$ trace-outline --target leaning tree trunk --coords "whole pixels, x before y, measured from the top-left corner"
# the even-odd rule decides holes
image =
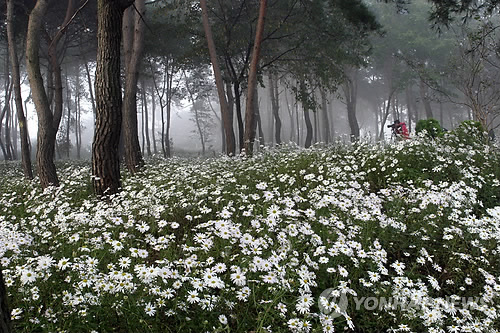
[[[137,119],[137,87],[139,71],[138,71],[142,54],[144,39],[144,26],[143,17],[145,4],[145,0],[135,0],[135,8],[130,7],[126,11],[123,19],[124,23],[123,28],[123,44],[125,56],[125,89],[123,101],[123,122],[122,127],[125,152],[125,163],[128,169],[132,173],[137,172],[144,164],[139,141]]]
[[[244,135],[245,147],[245,151],[250,157],[252,154],[254,141],[255,139],[255,125],[254,125],[256,114],[254,107],[254,98],[256,93],[258,64],[259,64],[260,52],[263,35],[267,4],[267,0],[260,0],[259,13],[253,50],[252,55],[252,59],[250,64],[248,81],[247,92],[247,97],[245,115],[245,131]]]
[[[120,80],[120,49],[123,11],[134,2],[130,0],[115,1],[111,0],[98,0],[98,47],[95,85],[96,103],[96,120],[92,150],[92,165],[93,183],[96,194],[100,195],[117,193],[120,188],[120,170],[118,149],[120,138],[122,115],[122,102]]]
[[[35,6],[29,16],[26,50],[27,68],[31,91],[38,118],[37,152],[36,157],[38,174],[42,188],[52,185],[58,186],[59,183],[53,158],[55,150],[55,146],[57,130],[54,126],[54,118],[50,108],[49,100],[45,91],[42,76],[40,70],[39,54],[40,34],[42,29],[43,19],[48,7],[48,0],[38,0]]]
[[[226,137],[226,151],[227,155],[235,155],[235,139],[233,126],[229,112],[228,106],[224,89],[224,86],[220,68],[219,67],[214,40],[212,34],[208,16],[208,12],[206,0],[200,0],[200,4],[202,9],[202,19],[209,51],[214,73],[221,111],[221,117],[223,118]]]

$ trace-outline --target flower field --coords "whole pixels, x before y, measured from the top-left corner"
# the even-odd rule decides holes
[[[0,171],[0,252],[15,332],[408,332],[500,332],[500,159],[496,148],[481,142],[465,131],[434,140],[421,137],[388,145],[360,144],[308,149],[289,147],[266,151],[252,158],[185,159],[153,160],[140,175],[123,175],[123,192],[107,201],[99,201],[92,195],[89,164],[73,162],[59,166],[60,187],[41,191],[36,181],[26,183],[18,172],[6,167]]]

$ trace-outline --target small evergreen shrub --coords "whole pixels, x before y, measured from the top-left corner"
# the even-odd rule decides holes
[[[415,129],[417,134],[425,130],[426,132],[426,136],[433,138],[439,137],[443,135],[444,130],[443,129],[437,120],[435,119],[429,118],[431,119],[422,119],[418,121]]]

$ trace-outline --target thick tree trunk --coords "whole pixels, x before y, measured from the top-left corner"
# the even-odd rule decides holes
[[[123,122],[122,127],[125,152],[125,163],[128,169],[132,173],[137,172],[144,164],[138,135],[137,114],[137,101],[136,99],[140,60],[142,55],[144,39],[144,24],[142,16],[145,10],[145,0],[135,0],[135,8],[129,7],[125,12],[123,19],[123,44],[125,57],[125,89],[123,103]],[[137,9],[138,13],[134,10]]]
[[[271,101],[272,111],[275,123],[275,140],[277,145],[281,145],[281,121],[279,113],[279,101],[278,84],[277,75],[271,73],[269,76],[269,88]]]
[[[328,106],[328,101],[326,96],[326,92],[323,90],[321,90],[322,110],[323,133],[323,141],[327,144],[329,144],[330,136],[330,127],[329,123]]]
[[[257,73],[260,56],[260,52],[263,35],[267,4],[267,0],[260,0],[259,13],[253,51],[249,71],[247,91],[247,97],[245,115],[245,133],[244,137],[245,145],[245,151],[247,155],[252,156],[253,146],[255,138],[254,121],[255,123],[256,112],[254,108],[254,97],[257,91],[256,87],[257,85]]]
[[[235,139],[232,121],[230,116],[225,94],[223,81],[218,62],[215,45],[209,22],[207,5],[206,0],[200,0],[200,4],[202,9],[202,19],[211,60],[215,77],[221,111],[221,117],[223,118],[226,137],[226,153],[231,156],[235,154]]]
[[[27,33],[27,44],[26,48],[27,68],[31,91],[37,113],[38,119],[37,152],[36,156],[38,173],[40,181],[42,187],[45,188],[51,185],[58,186],[59,183],[53,158],[55,150],[55,145],[57,129],[54,125],[54,118],[50,108],[49,100],[45,91],[42,76],[40,71],[39,54],[40,35],[43,22],[43,18],[47,10],[48,4],[48,0],[38,0],[30,14]]]
[[[120,170],[118,149],[120,138],[122,114],[122,102],[120,82],[120,49],[123,11],[134,2],[130,0],[126,1],[98,0],[98,47],[95,85],[96,99],[96,121],[94,133],[94,140],[92,150],[92,169],[94,188],[97,195],[117,193],[120,189]]]

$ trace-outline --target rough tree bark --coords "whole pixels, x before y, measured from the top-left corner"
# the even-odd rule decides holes
[[[49,101],[45,89],[40,69],[39,54],[40,36],[43,22],[43,18],[47,10],[48,4],[48,0],[38,0],[35,5],[29,16],[26,50],[27,68],[31,91],[38,118],[37,153],[36,152],[37,169],[42,189],[51,185],[58,186],[59,183],[53,158],[55,150],[55,145],[57,129],[54,125],[54,117],[51,111]]]
[[[92,150],[92,169],[94,189],[97,195],[117,193],[120,189],[120,170],[118,149],[120,137],[122,116],[122,102],[120,80],[120,49],[123,11],[132,4],[134,0],[98,0],[98,37],[98,47],[95,85],[96,101],[96,120]]]
[[[215,77],[221,111],[221,117],[223,118],[226,137],[226,153],[231,156],[235,154],[235,140],[234,131],[229,111],[224,88],[224,84],[218,62],[215,45],[209,22],[207,5],[206,0],[200,0],[200,4],[202,9],[202,19],[210,56]]]
[[[137,172],[144,164],[138,137],[137,112],[137,87],[139,72],[139,68],[144,42],[144,26],[143,17],[145,10],[145,0],[135,0],[135,8],[129,7],[125,12],[123,18],[123,41],[125,69],[125,89],[123,101],[123,122],[122,126],[123,140],[125,151],[125,163],[128,169],[132,173]]]
[[[253,146],[255,138],[255,128],[254,124],[256,116],[253,100],[256,92],[257,78],[257,73],[260,56],[260,52],[263,35],[267,4],[267,0],[260,0],[259,13],[253,51],[249,71],[247,91],[247,97],[245,115],[245,131],[244,135],[245,147],[245,151],[248,156],[251,156],[253,151]]]

